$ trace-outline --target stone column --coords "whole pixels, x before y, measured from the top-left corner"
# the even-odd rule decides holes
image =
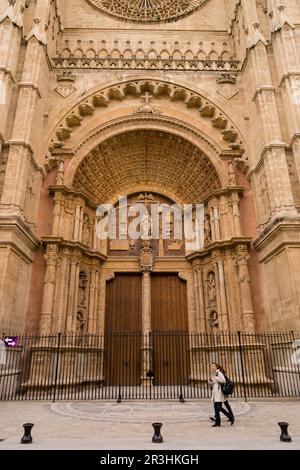
[[[69,249],[64,248],[61,253],[60,261],[56,276],[57,278],[55,294],[55,302],[54,323],[52,327],[52,332],[56,334],[57,333],[65,331],[67,306],[68,297],[66,294],[68,291],[68,281],[70,273],[70,266]]]
[[[211,228],[211,234],[212,242],[216,241],[215,221],[214,218],[214,210],[209,203],[210,218]]]
[[[75,214],[74,227],[74,231],[73,236],[74,240],[78,241],[80,236],[80,225],[81,209],[81,205],[80,200],[77,199],[75,202]]]
[[[227,304],[227,298],[225,282],[224,269],[223,259],[218,259],[216,266],[218,270],[219,291],[220,293],[220,305],[221,309],[220,311],[221,323],[221,327],[222,331],[228,331],[229,329],[228,311]]]
[[[150,381],[147,377],[147,373],[152,367],[152,349],[150,344],[151,322],[151,276],[150,271],[145,271],[147,272],[143,272],[142,287],[143,298],[142,301],[142,321],[143,343],[143,365],[142,380],[144,385],[150,385]]]
[[[215,205],[213,209],[214,211],[214,216],[215,232],[215,236],[217,241],[220,241],[221,239],[220,224],[220,220],[219,209],[217,205]]]
[[[205,305],[204,296],[203,270],[201,268],[197,268],[195,272],[197,289],[196,289],[198,300],[198,311],[196,324],[197,332],[201,332],[201,333],[206,331]]]
[[[79,261],[77,257],[72,257],[71,260],[70,273],[68,293],[67,317],[66,322],[66,329],[67,333],[76,333],[76,315],[78,300],[79,270],[80,272]]]
[[[248,267],[248,262],[249,256],[248,249],[242,246],[237,249],[236,258],[236,267],[237,271],[241,297],[242,305],[242,318],[243,328],[245,331],[254,332],[255,330],[255,319],[253,306],[251,289],[249,272]]]
[[[51,334],[51,330],[53,313],[54,295],[55,291],[56,273],[56,269],[58,261],[58,247],[55,245],[48,245],[46,252],[44,256],[46,263],[46,269],[44,281],[44,287],[42,309],[40,323],[40,335],[47,335]]]
[[[97,333],[97,318],[99,299],[99,271],[100,267],[97,264],[92,267],[91,274],[90,286],[89,295],[89,306],[88,329],[88,334],[93,334],[93,335]]]

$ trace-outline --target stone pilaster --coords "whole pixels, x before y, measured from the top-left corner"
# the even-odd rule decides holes
[[[227,304],[227,297],[225,281],[224,270],[223,259],[217,258],[214,266],[217,273],[218,286],[219,298],[219,307],[220,329],[223,331],[228,331],[229,327],[228,311]]]
[[[52,325],[52,333],[55,334],[65,331],[66,323],[66,317],[68,297],[68,282],[70,274],[70,253],[68,248],[63,248],[60,253],[60,260],[59,265],[57,271],[57,278],[55,296],[55,304],[54,319]]]
[[[76,333],[76,322],[78,299],[79,277],[80,269],[79,260],[77,256],[73,256],[71,259],[70,274],[68,294],[67,316],[66,321],[66,333]]]
[[[40,335],[49,335],[51,332],[53,313],[54,298],[56,278],[56,274],[58,259],[58,247],[55,245],[48,245],[45,255],[46,265],[46,269],[44,281],[44,285],[43,300],[41,316],[40,323]]]
[[[236,266],[239,284],[240,290],[240,294],[242,305],[242,316],[243,328],[245,331],[254,332],[255,330],[255,320],[252,297],[248,264],[249,256],[247,247],[242,246],[237,248],[236,255]]]
[[[205,306],[204,293],[203,272],[202,268],[196,266],[193,272],[194,278],[195,292],[196,314],[196,332],[206,332]]]

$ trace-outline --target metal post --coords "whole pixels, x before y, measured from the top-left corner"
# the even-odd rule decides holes
[[[241,340],[241,333],[239,330],[237,333],[239,342],[239,346],[241,361],[242,376],[243,384],[243,388],[244,392],[245,402],[247,402],[246,384],[245,381],[244,367],[243,354]]]
[[[59,359],[60,347],[61,337],[61,333],[58,333],[57,351],[56,354],[56,364],[55,375],[54,390],[53,403],[55,403],[56,396],[57,382],[58,377]]]

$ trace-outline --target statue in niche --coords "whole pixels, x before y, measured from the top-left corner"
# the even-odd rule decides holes
[[[209,303],[211,304],[215,304],[216,302],[216,282],[215,273],[211,271],[212,272],[209,272],[207,281],[208,285],[208,293]]]
[[[87,279],[85,274],[83,273],[80,274],[79,283],[78,301],[78,305],[81,307],[86,307],[87,295]]]
[[[85,245],[89,245],[90,241],[91,226],[90,221],[88,214],[84,214],[83,219],[83,242]]]
[[[228,169],[229,181],[229,185],[232,186],[236,186],[236,175],[233,164],[231,161],[228,163],[229,171]]]
[[[26,191],[25,202],[25,209],[24,207],[25,217],[30,220],[32,205],[32,203],[34,195],[34,177],[32,173],[31,173],[29,177]]]
[[[81,343],[83,338],[81,338],[79,337],[85,334],[86,319],[85,321],[85,318],[84,313],[80,311],[77,312],[76,321],[76,335],[80,338],[77,338],[77,345]]]
[[[215,311],[211,311],[209,315],[209,322],[210,328],[214,330],[219,328],[219,326],[218,313]]]
[[[60,161],[57,175],[56,180],[56,185],[58,186],[62,186],[64,183],[64,160]]]
[[[149,240],[151,237],[151,218],[148,212],[149,211],[145,212],[144,212],[142,216],[140,225],[141,227],[141,236],[142,240]]]
[[[204,221],[204,241],[205,245],[209,245],[212,241],[212,234],[211,229],[210,216],[208,215],[206,215]]]

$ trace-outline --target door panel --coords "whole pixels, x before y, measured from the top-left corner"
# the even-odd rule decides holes
[[[187,296],[186,283],[179,278],[177,273],[173,274],[153,274],[151,280],[152,312],[153,358],[154,380],[154,385],[168,385],[187,384],[189,375],[188,327]]]
[[[104,365],[105,384],[108,385],[120,386],[139,385],[141,375],[142,319],[142,280],[141,275],[117,274],[113,280],[107,283],[106,294],[105,344]]]

